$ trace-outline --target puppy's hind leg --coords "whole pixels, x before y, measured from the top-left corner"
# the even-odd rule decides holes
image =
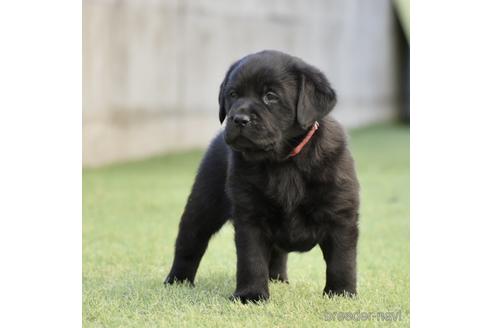
[[[287,268],[287,263],[288,253],[274,246],[271,253],[269,264],[269,277],[271,281],[283,282],[288,283]]]
[[[169,284],[187,281],[193,284],[198,267],[212,235],[217,232],[230,217],[230,203],[225,193],[225,184],[227,163],[222,145],[222,138],[216,138],[209,149],[202,162],[179,225],[179,230],[175,245],[175,255],[171,270],[163,283]]]
[[[223,225],[227,221],[228,217],[216,209],[206,209],[197,207],[189,202],[181,220],[178,234],[175,245],[175,255],[171,270],[164,282],[167,284],[172,284],[176,282],[189,282],[193,284],[198,267],[208,245],[210,239]]]

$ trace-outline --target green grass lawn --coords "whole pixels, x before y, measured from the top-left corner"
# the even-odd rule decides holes
[[[198,270],[195,288],[183,286],[163,286],[162,281],[170,268],[179,219],[203,151],[197,151],[159,157],[143,161],[83,171],[83,324],[87,327],[183,327],[242,327],[273,326],[277,327],[378,326],[409,326],[409,128],[404,126],[383,125],[351,131],[350,146],[354,155],[361,184],[360,236],[358,262],[358,297],[354,299],[321,297],[325,281],[325,265],[319,247],[303,254],[293,253],[289,256],[288,272],[290,284],[270,284],[270,302],[261,305],[232,303],[226,299],[234,291],[236,261],[232,227],[230,222],[213,238]],[[392,322],[370,321],[326,321],[334,311],[376,312],[401,311],[401,321]]]

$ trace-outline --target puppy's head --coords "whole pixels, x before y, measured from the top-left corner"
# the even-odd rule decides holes
[[[231,148],[242,153],[246,160],[283,160],[296,144],[302,138],[315,122],[329,113],[336,103],[336,95],[323,73],[314,67],[307,64],[298,58],[276,51],[263,51],[245,57],[235,63],[230,67],[220,88],[219,99],[220,109],[219,116],[221,124],[226,119],[225,136],[225,141]]]

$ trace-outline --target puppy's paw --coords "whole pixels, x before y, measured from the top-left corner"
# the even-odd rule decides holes
[[[288,275],[279,274],[277,275],[271,275],[269,278],[271,282],[278,283],[284,283],[288,284],[289,282],[287,276]]]
[[[229,296],[229,300],[234,301],[239,301],[244,304],[249,303],[259,304],[268,300],[270,295],[266,292],[235,292],[230,298]]]
[[[180,284],[187,285],[194,287],[194,282],[185,277],[181,277],[173,274],[169,274],[165,279],[163,283],[166,285]]]

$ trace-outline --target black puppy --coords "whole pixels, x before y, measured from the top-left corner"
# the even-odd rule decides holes
[[[276,51],[264,51],[244,57],[231,66],[220,88],[219,98],[221,123],[227,118],[226,129],[213,140],[202,162],[182,217],[176,242],[174,262],[165,282],[170,283],[187,281],[193,283],[197,269],[211,237],[229,219],[233,221],[237,254],[237,286],[233,297],[245,302],[269,299],[268,279],[287,281],[286,265],[288,252],[294,251],[305,252],[320,244],[326,263],[326,285],[323,292],[329,295],[356,295],[356,250],[358,235],[359,188],[352,157],[347,147],[345,134],[339,123],[327,115],[336,103],[336,95],[323,73],[298,58]]]

